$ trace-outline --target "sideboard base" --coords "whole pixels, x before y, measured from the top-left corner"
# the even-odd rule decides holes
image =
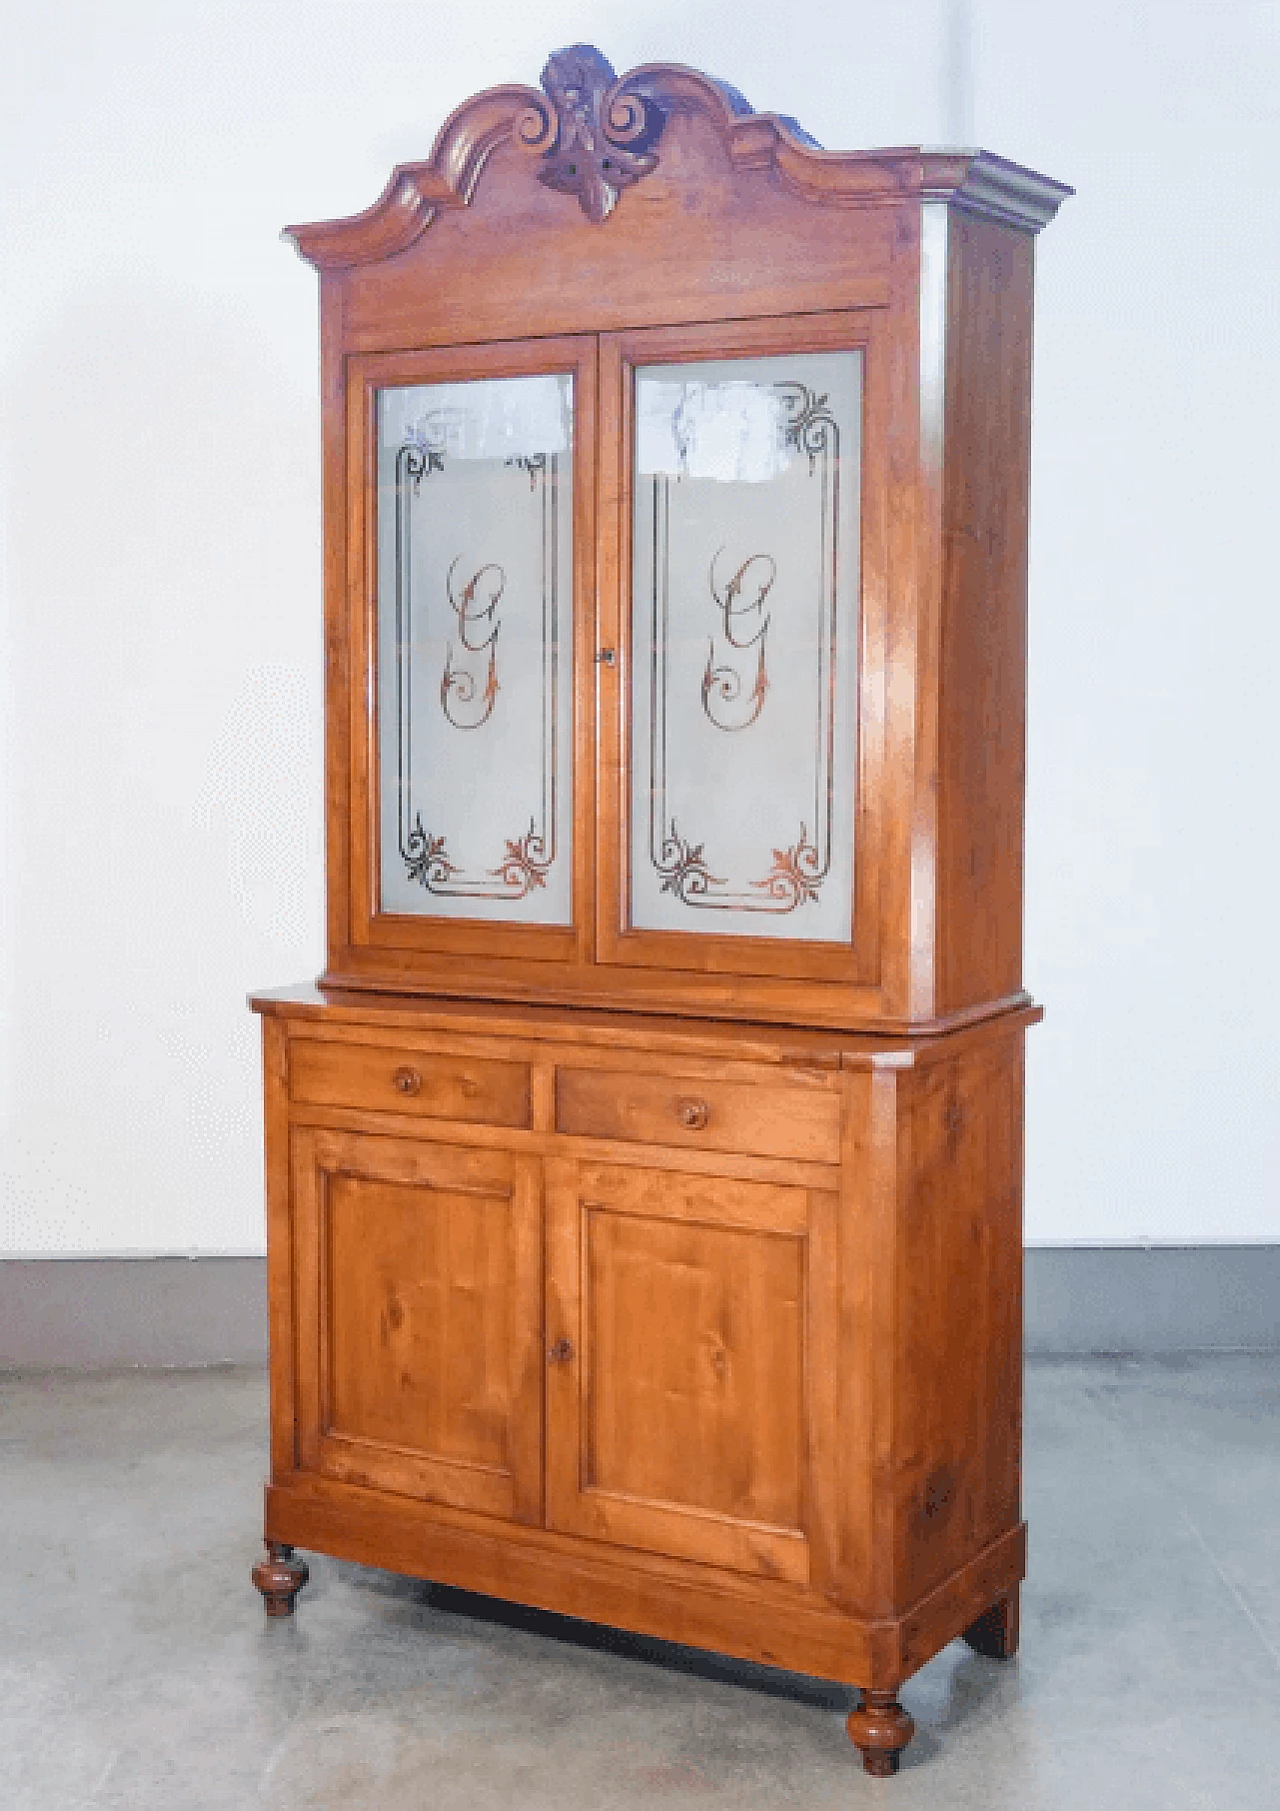
[[[585,1620],[875,1691],[895,1689],[955,1638],[968,1635],[1001,1600],[1014,1602],[1026,1569],[1026,1524],[1010,1529],[899,1617],[864,1617],[816,1602],[813,1595],[782,1584],[734,1579],[732,1575],[628,1551],[615,1562],[590,1541],[529,1527],[485,1530],[482,1518],[310,1477],[296,1485],[270,1485],[265,1492],[266,1542],[315,1552]]]

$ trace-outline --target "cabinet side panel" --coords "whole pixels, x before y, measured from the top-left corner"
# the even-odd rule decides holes
[[[895,1405],[895,1597],[900,1611],[910,1606],[1020,1521],[1022,1333],[1022,1032],[1000,1030],[961,1053],[933,1061],[910,1078],[900,1122],[904,1186],[899,1207]]]
[[[351,701],[349,683],[346,512],[346,376],[343,350],[344,290],[341,274],[322,274],[320,300],[324,622],[325,805],[326,893],[328,959],[330,967],[338,966],[350,940],[349,738]]]
[[[288,1476],[296,1466],[295,1423],[295,1324],[293,1286],[293,1243],[289,1143],[289,1046],[286,1025],[280,1020],[265,1016],[262,1022],[263,1057],[268,1309],[269,1331],[271,1472],[276,1481]]]
[[[1030,411],[1033,240],[1028,234],[955,211],[951,219],[947,341],[946,471],[943,525],[943,585],[939,707],[940,775],[938,843],[938,1012],[1012,996],[1021,986],[1028,454]]]
[[[891,1068],[846,1073],[839,1259],[839,1365],[838,1390],[840,1530],[836,1602],[855,1614],[885,1618],[894,1608],[892,1553],[894,1502],[885,1481],[893,1476],[896,1228],[899,1189],[897,1124],[899,1073]]]

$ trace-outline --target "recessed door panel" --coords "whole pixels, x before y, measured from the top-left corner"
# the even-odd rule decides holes
[[[566,1356],[550,1372],[548,1506],[552,1525],[598,1538],[804,1584],[823,1574],[829,1481],[823,1468],[830,1443],[818,1433],[834,1280],[815,1259],[829,1237],[835,1197],[806,1189],[601,1164],[559,1165],[550,1198],[551,1305],[548,1330]]]
[[[591,1366],[588,1488],[655,1503],[699,1509],[718,1515],[801,1532],[803,1244],[799,1236],[612,1213],[603,1203],[585,1213],[587,1344]],[[655,1429],[653,1440],[636,1438],[639,1429]]]
[[[531,1159],[333,1132],[297,1130],[294,1134],[295,1199],[305,1227],[300,1248],[316,1254],[300,1301],[303,1461],[339,1479],[509,1517],[537,1520],[540,1510],[541,1373],[540,1232],[537,1180]]]

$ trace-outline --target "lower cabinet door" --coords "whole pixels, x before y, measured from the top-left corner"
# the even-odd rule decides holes
[[[540,1172],[536,1158],[325,1129],[294,1128],[291,1148],[298,1339],[297,1380],[300,1463],[332,1478],[522,1521],[541,1521],[543,1352]]]
[[[548,1165],[548,1523],[567,1532],[802,1584],[822,1585],[830,1578],[835,1474],[836,1196],[828,1192],[614,1164],[563,1161]]]

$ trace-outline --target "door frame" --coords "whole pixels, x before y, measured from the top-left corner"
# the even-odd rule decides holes
[[[594,688],[590,681],[595,651],[597,400],[598,336],[588,334],[351,356],[347,361],[347,460],[351,478],[347,502],[348,671],[357,681],[349,686],[350,808],[349,901],[352,949],[391,958],[470,956],[565,964],[590,962],[594,942],[595,758]],[[572,375],[574,432],[572,494],[573,582],[570,606],[572,673],[568,689],[573,711],[571,923],[567,926],[514,924],[479,918],[445,918],[381,910],[378,659],[377,392],[382,388],[423,383],[553,374]]]

